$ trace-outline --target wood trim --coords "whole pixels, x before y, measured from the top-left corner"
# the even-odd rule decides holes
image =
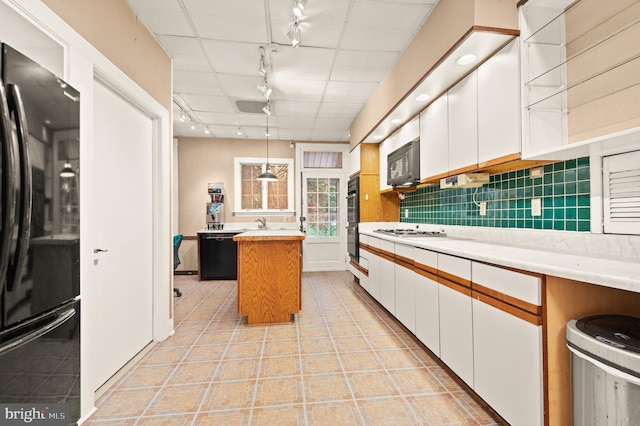
[[[547,304],[546,275],[541,284],[542,315],[543,322],[542,333],[542,355],[543,389],[543,412],[544,426],[549,426],[549,400],[549,366],[548,347]]]
[[[471,288],[471,281],[457,276],[441,270],[438,270],[438,276],[461,286]]]
[[[547,275],[539,273],[520,269],[506,266],[498,265],[493,263],[480,261],[474,261],[476,260],[472,261],[476,263],[481,263],[493,267],[511,271],[530,276],[538,278],[544,281]]]
[[[414,269],[415,263],[413,259],[410,259],[403,256],[395,255],[395,263],[405,267],[412,270]]]
[[[472,297],[477,300],[502,311],[510,315],[517,317],[539,327],[543,322],[542,317],[523,310],[497,299],[496,299],[474,290],[472,292]]]
[[[442,173],[424,178],[421,179],[420,182],[422,184],[439,183],[440,179],[445,178],[449,176],[449,172],[445,172],[443,173]]]
[[[449,171],[449,175],[456,175],[464,173],[474,172],[478,170],[478,163],[452,170]]]
[[[432,273],[425,270],[419,269],[420,268],[415,268],[414,271],[418,274],[429,279],[433,281],[438,282],[438,277],[437,275]]]
[[[414,267],[416,271],[421,270],[430,274],[437,276],[438,272],[437,268],[416,262],[414,260]]]
[[[361,270],[359,263],[351,259],[350,258],[349,264],[359,271]]]
[[[198,275],[198,271],[196,270],[178,270],[174,271],[173,275],[177,276],[178,275]]]
[[[438,283],[439,283],[445,286],[465,295],[471,297],[472,293],[471,289],[470,288],[455,282],[446,279],[442,277],[438,277]]]
[[[194,235],[190,236],[183,235],[183,240],[198,240],[198,236],[197,235],[193,236]]]
[[[510,162],[516,161],[521,159],[521,152],[516,152],[518,153],[513,153],[489,160],[484,162],[478,163],[478,168],[480,169],[497,165]]]
[[[351,179],[360,175],[360,171],[361,170],[357,171],[351,175],[349,175],[349,179]]]
[[[474,291],[487,296],[514,307],[538,316],[542,314],[542,307],[508,295],[473,282],[472,281],[471,287]]]

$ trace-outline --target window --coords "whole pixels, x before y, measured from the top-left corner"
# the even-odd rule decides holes
[[[235,157],[234,162],[234,178],[235,216],[264,214],[285,215],[293,215],[294,189],[293,159],[270,159],[271,170],[279,179],[275,182],[262,182],[257,180],[258,176],[265,171],[266,158],[257,158]]]
[[[339,236],[339,231],[338,227],[339,219],[340,180],[337,178],[307,177],[306,182],[307,210],[307,234],[309,238],[320,238],[335,237]]]

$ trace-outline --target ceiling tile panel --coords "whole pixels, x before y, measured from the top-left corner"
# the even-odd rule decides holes
[[[198,35],[203,38],[220,40],[262,43],[267,43],[268,39],[265,10],[263,1],[252,0],[248,2],[244,1],[212,0],[183,0],[197,31]]]
[[[272,76],[277,79],[282,78],[286,78],[316,80],[328,80],[331,69],[331,65],[333,61],[334,51],[330,49],[300,47],[295,49],[287,48],[283,48],[278,54],[273,57],[273,71]]]
[[[359,81],[378,82],[382,79],[397,60],[398,54],[394,52],[374,52],[352,51],[341,50],[338,55],[331,77],[331,81]]]
[[[132,7],[137,14],[145,16],[145,24],[153,33],[164,35],[189,36],[195,36],[190,24],[177,0],[128,0]]]
[[[200,72],[179,70],[175,70],[173,74],[173,86],[174,92],[181,93],[190,93],[214,95],[224,95],[214,73],[206,72]]]
[[[352,119],[348,117],[342,118],[328,118],[318,117],[315,124],[314,129],[337,130],[343,130],[351,125]]]
[[[359,102],[366,102],[375,90],[378,85],[378,82],[355,82],[331,81],[327,85],[327,89],[324,96],[324,101],[331,102],[350,102],[354,103]]]
[[[264,100],[263,96],[257,89],[258,83],[262,83],[263,79],[256,72],[256,76],[249,76],[226,74],[219,74],[218,78],[222,89],[225,94],[230,97],[251,100]]]
[[[275,78],[270,81],[271,86],[274,90],[274,94],[272,98],[276,99],[296,101],[308,101],[319,102],[321,99],[327,85],[326,81],[308,80],[300,80],[279,78]]]
[[[181,96],[187,104],[189,108],[195,111],[207,111],[229,113],[233,113],[234,110],[228,98],[223,96],[200,95],[192,94],[185,94]]]
[[[258,66],[260,55],[259,44],[255,43],[243,43],[213,40],[202,40],[204,49],[215,69],[217,73],[258,76]]]
[[[296,102],[286,101],[278,101],[275,103],[277,110],[278,116],[287,117],[285,116],[300,117],[300,118],[307,117],[315,117],[317,113],[320,104],[316,102]]]
[[[337,118],[348,117],[355,118],[362,108],[363,104],[359,103],[341,103],[323,102],[320,107],[318,114],[319,117]]]
[[[159,40],[167,51],[171,56],[173,60],[173,70],[200,71],[212,71],[196,38],[171,36],[158,36]]]

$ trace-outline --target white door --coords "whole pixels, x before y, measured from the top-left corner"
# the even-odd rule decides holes
[[[345,191],[346,185],[340,171],[311,171],[302,173],[302,201],[303,209],[302,216],[306,218],[303,224],[306,234],[303,244],[303,271],[345,270],[346,242],[346,195]]]
[[[94,250],[105,250],[94,253],[91,292],[95,299],[90,300],[92,333],[91,348],[94,369],[93,374],[95,390],[99,387],[122,367],[152,340],[152,270],[153,266],[152,201],[152,149],[153,133],[152,120],[104,85],[95,82],[94,138],[93,203],[99,207],[95,209],[97,228],[95,232],[97,245]]]

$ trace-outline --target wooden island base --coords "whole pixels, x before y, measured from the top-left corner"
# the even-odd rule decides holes
[[[291,323],[294,314],[299,312],[301,308],[301,271],[302,267],[301,246],[304,235],[296,230],[266,230],[248,232],[234,236],[234,240],[238,241],[238,313],[243,316],[247,316],[247,325],[258,325],[284,323]]]

